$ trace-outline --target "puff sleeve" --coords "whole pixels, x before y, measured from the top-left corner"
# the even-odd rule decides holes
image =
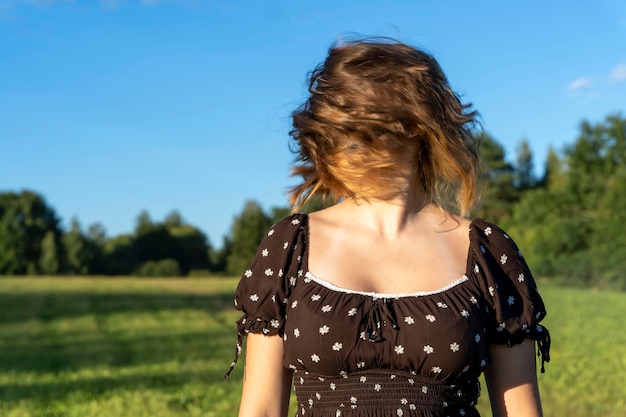
[[[539,323],[546,315],[545,305],[539,293],[534,279],[519,249],[513,240],[500,227],[481,219],[473,221],[471,236],[472,253],[475,263],[474,270],[479,286],[487,305],[487,339],[489,343],[513,345],[522,343],[526,338],[536,340],[542,361],[540,371],[545,372],[544,364],[549,361],[550,336],[548,330]]]
[[[242,349],[243,337],[250,333],[260,333],[266,335],[278,335],[282,336],[286,318],[286,308],[292,287],[296,285],[297,278],[303,275],[302,265],[305,247],[305,226],[306,216],[299,214],[294,214],[284,219],[272,226],[260,244],[252,261],[240,280],[235,293],[235,307],[243,313],[237,324],[238,341],[236,347],[235,358],[226,376],[227,378],[235,366]]]

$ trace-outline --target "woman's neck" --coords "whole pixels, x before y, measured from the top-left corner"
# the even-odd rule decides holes
[[[423,226],[434,226],[442,224],[451,215],[423,195],[416,195],[412,197],[400,198],[392,200],[356,200],[348,199],[337,205],[348,216],[351,222],[357,223],[362,227],[368,229],[377,234],[383,239],[392,239],[408,229]]]

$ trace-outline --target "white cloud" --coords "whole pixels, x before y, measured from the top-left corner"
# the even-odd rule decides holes
[[[581,77],[571,82],[568,86],[568,90],[573,91],[578,91],[578,90],[591,87],[593,84],[592,78],[588,77]]]
[[[626,64],[623,64],[619,65],[612,71],[611,76],[612,79],[617,82],[626,81]]]

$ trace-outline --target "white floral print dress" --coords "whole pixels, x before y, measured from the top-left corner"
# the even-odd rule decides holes
[[[493,224],[481,219],[472,220],[466,273],[452,284],[437,291],[405,294],[366,293],[339,288],[311,274],[308,270],[308,215],[294,214],[273,226],[263,240],[253,261],[242,277],[236,292],[235,306],[244,313],[238,323],[239,339],[233,368],[240,353],[243,337],[250,332],[283,336],[285,349],[284,366],[292,370],[298,405],[298,417],[468,416],[478,416],[475,405],[480,392],[478,377],[489,366],[488,347],[492,343],[514,345],[531,338],[537,341],[543,364],[549,360],[549,332],[540,323],[546,313],[534,280],[517,246],[505,232]]]

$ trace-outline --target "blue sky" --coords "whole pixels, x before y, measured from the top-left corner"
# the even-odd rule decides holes
[[[337,39],[357,34],[391,36],[428,50],[439,60],[454,88],[481,113],[484,129],[504,145],[511,159],[521,138],[529,139],[539,171],[550,145],[559,150],[576,139],[580,120],[600,121],[611,112],[626,113],[626,2],[619,0],[577,1],[366,1],[160,1],[0,0],[0,191],[30,189],[43,194],[65,223],[76,215],[84,226],[100,221],[111,236],[132,231],[138,213],[145,208],[156,221],[177,208],[186,220],[204,230],[217,247],[247,199],[257,199],[265,208],[287,205],[285,190],[296,181],[288,176],[293,156],[288,149],[289,114],[304,100],[306,73],[324,59],[327,48]]]

